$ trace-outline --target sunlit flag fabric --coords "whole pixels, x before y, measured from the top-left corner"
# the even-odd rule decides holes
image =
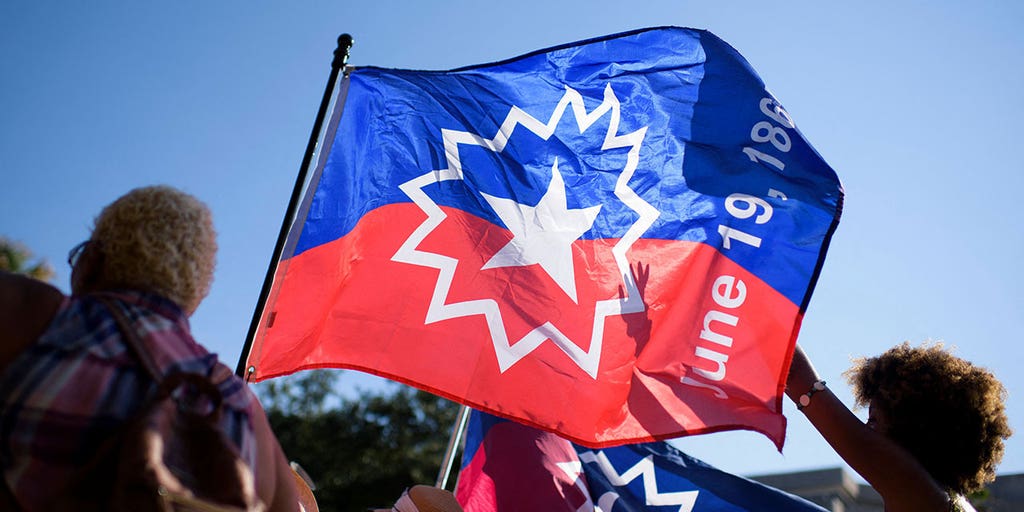
[[[352,368],[387,377],[597,447],[728,429],[751,429],[768,435],[781,450],[785,427],[781,401],[787,367],[802,317],[840,212],[842,189],[834,172],[798,132],[791,118],[737,51],[705,30],[657,27],[540,51],[499,63],[442,72],[357,68],[343,81],[326,140],[247,358],[258,381],[313,367]]]
[[[504,511],[587,512],[824,512],[823,508],[801,498],[742,477],[723,472],[685,454],[665,442],[657,442],[596,449],[579,446],[548,432],[543,432],[517,423],[474,411],[467,427],[465,449],[455,496],[466,512],[500,512]]]

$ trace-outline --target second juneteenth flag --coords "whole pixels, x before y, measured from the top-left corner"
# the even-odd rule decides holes
[[[801,498],[742,477],[721,471],[680,451],[666,442],[636,444],[593,450],[573,444],[552,434],[473,410],[468,423],[463,461],[455,494],[465,512],[529,511],[562,512],[827,512],[822,508]]]
[[[728,429],[751,429],[765,434],[781,448],[785,430],[781,396],[798,329],[841,209],[842,189],[836,175],[797,130],[792,118],[736,50],[706,31],[668,27],[635,31],[540,51],[499,63],[441,72],[356,68],[343,80],[323,152],[281,262],[247,361],[257,381],[310,368],[353,368],[404,382],[500,416],[510,417],[588,446],[598,447]]]

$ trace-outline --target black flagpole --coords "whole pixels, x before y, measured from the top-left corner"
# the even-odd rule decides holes
[[[273,279],[301,198],[302,189],[308,177],[310,164],[318,142],[326,114],[332,98],[339,73],[346,65],[354,38],[348,34],[343,34],[338,37],[338,44],[332,61],[330,74],[305,152],[293,190],[258,300],[236,371],[239,377],[245,378],[248,371],[246,364],[263,311],[273,283]]]

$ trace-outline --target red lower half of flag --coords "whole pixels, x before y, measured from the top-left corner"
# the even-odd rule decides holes
[[[357,369],[407,383],[495,414],[558,433],[579,444],[596,447],[737,428],[763,432],[781,448],[785,425],[780,406],[786,371],[801,318],[800,308],[714,248],[702,243],[641,239],[625,249],[625,261],[615,260],[617,240],[576,240],[571,248],[576,297],[570,296],[540,264],[484,268],[491,257],[513,238],[507,230],[456,209],[444,209],[447,217],[416,246],[394,260],[411,234],[424,223],[424,213],[413,204],[396,204],[370,211],[348,235],[283,261],[249,359],[257,381],[305,369],[329,367]]]

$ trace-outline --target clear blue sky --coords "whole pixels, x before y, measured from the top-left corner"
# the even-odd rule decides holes
[[[324,85],[337,34],[349,31],[356,39],[350,64],[423,69],[444,69],[499,60],[544,47],[646,26],[675,25],[709,29],[743,53],[792,115],[802,132],[839,173],[847,192],[846,206],[799,339],[831,386],[849,402],[850,395],[840,375],[854,356],[873,355],[902,340],[943,339],[958,347],[958,354],[993,370],[1009,389],[1008,411],[1019,435],[1009,441],[1001,473],[1024,473],[1024,313],[1022,257],[1024,250],[1020,193],[1024,188],[1021,142],[1016,139],[1024,114],[1024,31],[1024,4],[1013,2],[829,2],[526,0],[511,3],[458,1],[273,2],[269,1],[63,2],[8,0],[0,6],[0,234],[20,240],[56,265],[58,285],[67,290],[66,252],[85,237],[98,209],[132,187],[158,183],[175,185],[200,197],[212,207],[220,237],[219,265],[212,293],[193,318],[194,334],[232,366],[236,364]],[[678,440],[679,447],[729,472],[752,474],[835,466],[842,462],[789,405],[790,430],[783,455],[765,437],[749,432],[721,433]],[[347,375],[341,381],[351,386],[366,380]]]

